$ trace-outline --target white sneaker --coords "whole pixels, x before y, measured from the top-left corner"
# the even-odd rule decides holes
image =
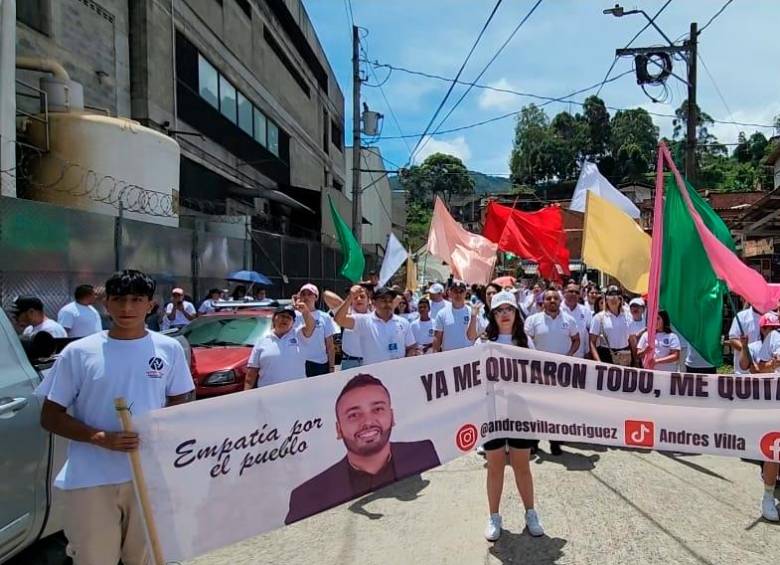
[[[530,534],[535,537],[539,537],[544,535],[544,530],[540,522],[539,517],[535,509],[531,509],[526,511],[526,525]]]
[[[773,495],[769,493],[765,493],[762,499],[762,516],[767,520],[775,522],[780,521],[780,516],[776,505],[776,501]]]
[[[500,514],[491,514],[489,517],[488,522],[485,529],[484,535],[487,540],[493,542],[499,539],[501,534],[502,524],[502,519]]]

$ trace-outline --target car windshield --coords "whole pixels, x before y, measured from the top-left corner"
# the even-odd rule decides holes
[[[191,346],[199,347],[208,346],[253,346],[258,340],[266,335],[271,329],[271,318],[242,316],[233,318],[227,317],[201,318],[195,321],[183,330],[182,335],[187,339]]]

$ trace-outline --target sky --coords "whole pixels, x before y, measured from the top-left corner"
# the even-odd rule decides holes
[[[351,146],[352,82],[350,1],[355,24],[363,28],[361,42],[370,61],[454,78],[497,0],[303,0],[345,97],[347,144]],[[622,48],[648,22],[640,13],[619,18],[602,14],[615,0],[543,0],[480,79],[480,84],[557,98],[603,81],[615,55],[615,48]],[[698,96],[699,106],[717,120],[769,124],[780,111],[780,47],[775,30],[780,18],[780,3],[776,0],[733,0],[699,37]],[[385,116],[381,137],[374,144],[382,150],[388,170],[407,165],[418,138],[392,139],[382,138],[422,133],[451,83],[408,74],[375,67],[363,64],[368,80],[362,89],[362,101]],[[511,117],[488,124],[426,139],[411,162],[419,162],[437,150],[459,156],[469,169],[491,174],[508,174],[515,119]],[[473,81],[537,0],[503,0],[460,78]],[[521,110],[532,98],[474,88],[441,127],[446,130]],[[671,114],[687,96],[687,85],[670,77],[668,103],[653,103],[636,83],[633,72],[603,86],[600,95],[608,106],[623,108],[642,107],[652,112]],[[688,35],[690,22],[697,21],[701,29],[727,0],[673,0],[655,21],[668,37],[675,41]],[[722,143],[735,143],[740,131],[773,134],[773,129],[718,124],[711,130]],[[667,0],[636,0],[622,4],[625,9],[643,9],[652,17]],[[663,37],[650,27],[632,45],[636,47],[664,45]],[[551,119],[559,111],[579,112],[578,103],[552,103],[543,107]],[[468,87],[457,84],[434,125],[440,121]],[[619,58],[610,76],[615,77],[633,68],[632,58]],[[653,117],[663,135],[672,136],[671,118]],[[674,72],[685,77],[685,61],[675,61]],[[580,102],[596,88],[573,97]]]

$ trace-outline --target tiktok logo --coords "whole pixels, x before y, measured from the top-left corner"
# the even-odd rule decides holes
[[[760,449],[763,455],[772,461],[780,461],[780,432],[769,432],[762,437],[760,441]]]
[[[648,447],[653,447],[654,443],[654,422],[650,421],[626,420],[624,428],[624,443],[629,446]]]

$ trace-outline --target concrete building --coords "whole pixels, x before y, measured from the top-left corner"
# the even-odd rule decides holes
[[[349,219],[350,201],[345,197],[344,124],[344,97],[300,0],[17,0],[17,55],[57,60],[83,88],[85,106],[110,115],[130,118],[175,140],[181,148],[179,184],[176,206],[184,215],[218,215],[251,216],[254,228],[316,240],[334,233],[329,214],[322,215],[329,195],[344,218]],[[41,73],[18,70],[16,79],[34,86]],[[16,96],[21,109],[31,98]]]
[[[363,191],[361,197],[362,216],[363,220],[361,238],[364,249],[375,252],[379,249],[384,250],[393,227],[393,202],[391,186],[387,174],[382,172],[386,170],[382,154],[378,147],[363,147],[361,163],[361,186]],[[346,195],[351,200],[353,147],[346,147]]]

